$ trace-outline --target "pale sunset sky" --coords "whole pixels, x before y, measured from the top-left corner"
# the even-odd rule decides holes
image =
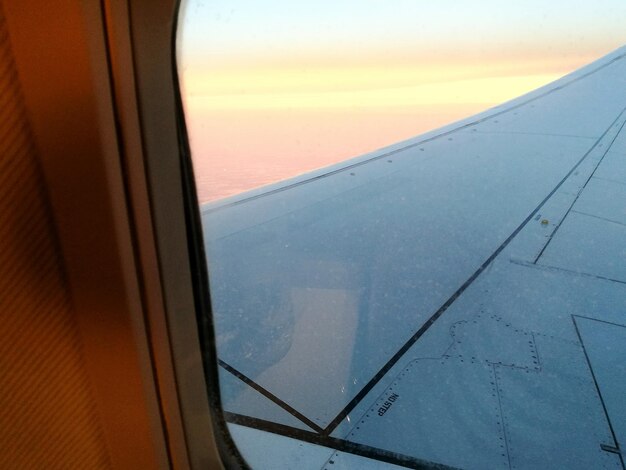
[[[215,200],[337,162],[398,142],[502,103],[552,81],[626,44],[626,0],[597,0],[593,1],[539,0],[318,0],[314,2],[247,0],[185,0],[181,12],[177,57],[200,202]]]

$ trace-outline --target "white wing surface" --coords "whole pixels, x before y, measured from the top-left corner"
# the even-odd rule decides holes
[[[626,47],[621,49],[545,87],[476,116],[359,158],[202,207],[221,378],[222,400],[229,421],[252,429],[238,434],[243,453],[267,432],[279,435],[289,456],[284,464],[307,468],[303,455],[316,455],[314,468],[341,468],[368,458],[408,467],[624,469],[626,442],[626,80]],[[294,451],[293,439],[307,442]]]

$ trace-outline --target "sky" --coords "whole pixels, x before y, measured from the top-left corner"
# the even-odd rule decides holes
[[[178,65],[200,202],[207,202],[341,161],[406,139],[502,103],[552,81],[626,44],[626,0],[569,1],[561,0],[473,0],[318,0],[314,2],[249,0],[186,0],[181,10],[178,37]]]

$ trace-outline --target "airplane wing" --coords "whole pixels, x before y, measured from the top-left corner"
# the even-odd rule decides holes
[[[626,103],[626,46],[543,88],[466,120],[339,164],[202,207],[220,370],[222,401],[234,437],[254,467],[278,465],[259,442],[271,442],[285,467],[339,468],[364,463],[387,463],[416,468],[624,468],[626,439]]]

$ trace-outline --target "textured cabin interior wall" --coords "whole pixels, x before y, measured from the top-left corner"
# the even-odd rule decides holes
[[[0,468],[109,468],[110,460],[84,360],[79,332],[56,240],[55,230],[36,149],[29,126],[2,8],[0,1]]]

